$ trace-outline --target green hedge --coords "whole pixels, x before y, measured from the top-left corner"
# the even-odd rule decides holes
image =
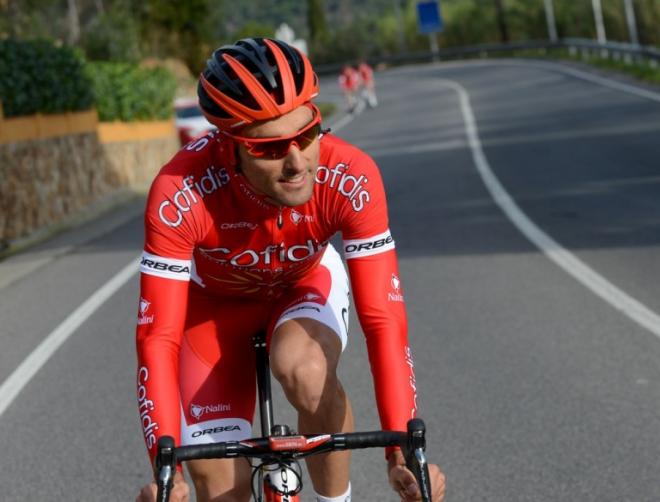
[[[162,68],[148,69],[125,63],[98,62],[88,64],[87,72],[92,80],[100,121],[112,121],[116,120],[127,121],[166,119],[172,116],[173,110],[173,100],[176,89],[176,81],[174,76],[168,71]]]
[[[89,79],[85,76],[83,59],[71,49],[55,47],[52,43],[45,41],[34,41],[28,42],[12,40],[0,40],[0,97],[5,117],[28,115],[36,113],[58,113],[68,111],[89,109],[94,105],[94,99]]]
[[[101,121],[126,121],[167,119],[172,116],[173,110],[172,104],[176,89],[176,78],[167,70],[160,68],[148,69],[125,63],[86,63],[80,55],[70,48],[58,47],[47,41],[30,41],[0,40],[0,97],[5,117],[11,117],[42,113],[46,114],[89,109],[96,106]]]

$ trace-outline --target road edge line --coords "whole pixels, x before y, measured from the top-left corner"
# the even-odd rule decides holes
[[[465,124],[465,130],[474,162],[485,186],[496,203],[509,219],[524,236],[541,250],[548,258],[606,302],[638,324],[660,338],[660,316],[640,302],[607,280],[540,229],[519,207],[500,182],[492,170],[483,151],[467,91],[457,82],[439,78],[440,83],[456,91],[459,97],[459,101]]]
[[[139,265],[139,258],[132,261],[77,308],[34,349],[0,386],[0,418],[22,390],[63,343],[107,300],[133,276],[137,273]]]

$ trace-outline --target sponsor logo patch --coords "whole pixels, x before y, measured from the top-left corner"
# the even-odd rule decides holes
[[[404,298],[402,294],[400,289],[401,285],[400,280],[395,274],[392,274],[391,280],[391,284],[393,291],[388,293],[388,300],[396,302],[403,302]]]
[[[215,248],[199,248],[200,253],[205,257],[218,263],[233,265],[235,267],[246,267],[250,268],[269,267],[278,260],[280,263],[291,262],[295,263],[309,259],[327,246],[327,242],[319,242],[315,240],[308,239],[305,244],[298,244],[287,247],[282,244],[278,245],[269,245],[261,250],[246,249],[238,252],[223,247]]]
[[[248,222],[238,222],[234,223],[222,223],[219,227],[223,230],[235,230],[242,229],[255,230],[258,228],[258,224]]]
[[[193,417],[199,420],[205,413],[224,412],[231,411],[231,404],[225,404],[207,405],[203,406],[191,403],[190,408],[190,412]]]
[[[189,281],[191,273],[191,261],[171,258],[162,257],[145,252],[143,252],[140,267],[140,272],[150,275],[183,281]]]
[[[414,371],[414,367],[411,350],[409,346],[406,346],[405,351],[405,361],[409,368],[409,384],[411,388],[413,395],[413,406],[410,417],[413,418],[416,416],[417,408],[417,396],[416,379]]]
[[[160,220],[169,227],[176,228],[183,222],[184,214],[192,210],[193,206],[197,204],[208,195],[212,194],[225,185],[230,182],[230,176],[225,168],[216,169],[212,166],[205,171],[204,175],[197,179],[194,176],[190,175],[182,179],[182,186],[175,192],[160,204],[158,212]]]
[[[313,216],[309,215],[304,215],[293,208],[290,213],[290,218],[292,222],[296,225],[297,225],[302,222],[309,223],[313,222]]]
[[[155,408],[155,404],[147,396],[147,392],[146,383],[149,378],[149,372],[147,368],[143,366],[138,370],[137,387],[137,396],[140,418],[146,445],[150,450],[156,443],[156,437],[155,433],[159,428],[159,424],[152,419],[151,414]]]
[[[391,250],[395,248],[395,242],[388,228],[387,231],[366,239],[357,239],[344,241],[344,252],[346,259],[350,259],[355,258],[374,255]]]
[[[371,199],[369,192],[366,188],[369,180],[366,176],[362,175],[356,177],[348,174],[349,166],[343,163],[338,163],[333,169],[326,166],[319,166],[316,173],[315,182],[321,185],[327,185],[331,188],[336,190],[349,200],[354,211],[360,212]]]
[[[226,426],[220,426],[212,428],[204,429],[195,431],[190,435],[194,438],[198,438],[205,435],[218,434],[216,433],[227,432],[240,431],[241,429],[239,425],[228,425]]]
[[[151,303],[143,298],[140,298],[139,307],[139,314],[137,324],[139,325],[152,324],[154,320],[154,315],[147,315]]]

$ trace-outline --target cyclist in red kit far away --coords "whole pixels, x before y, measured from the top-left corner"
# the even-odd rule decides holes
[[[356,69],[349,65],[345,65],[338,77],[338,83],[343,92],[346,103],[347,111],[352,112],[356,109],[358,102],[358,93],[361,83],[360,78],[360,74]]]
[[[349,277],[356,309],[366,337],[382,429],[403,431],[417,408],[412,358],[408,345],[406,314],[393,237],[390,233],[385,193],[377,166],[366,153],[321,129],[321,114],[313,102],[318,93],[318,80],[306,56],[280,40],[244,39],[214,52],[199,80],[198,93],[201,109],[218,130],[185,146],[157,175],[150,190],[145,215],[145,244],[141,265],[141,285],[137,329],[137,398],[144,439],[153,461],[159,436],[169,435],[182,445],[251,438],[255,401],[255,368],[252,335],[266,331],[272,372],[298,414],[298,430],[303,433],[352,431],[354,426],[351,405],[335,372],[348,335]],[[186,463],[200,501],[247,501],[250,496],[250,466],[243,460],[193,460]],[[317,501],[350,501],[349,453],[344,451],[307,458],[309,473]],[[419,500],[418,487],[398,448],[387,450],[388,481],[403,500]],[[434,464],[430,468],[435,502],[444,498],[444,476]],[[171,500],[188,500],[189,490],[180,471],[176,476]],[[349,275],[329,239],[340,231]],[[141,489],[137,501],[155,500],[155,484]]]
[[[360,79],[362,86],[362,94],[369,107],[373,108],[376,107],[378,103],[375,91],[375,85],[373,73],[373,69],[371,67],[366,61],[362,61],[358,66],[358,71],[360,75]]]

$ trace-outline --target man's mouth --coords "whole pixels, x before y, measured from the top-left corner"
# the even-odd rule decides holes
[[[293,177],[281,178],[280,181],[284,183],[293,185],[302,183],[304,181],[305,177],[305,173],[301,173]]]

